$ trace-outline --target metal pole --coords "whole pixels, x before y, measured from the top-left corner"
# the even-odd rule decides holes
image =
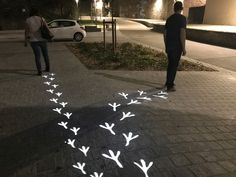
[[[115,52],[115,45],[114,32],[114,21],[113,12],[114,8],[113,10],[114,1],[112,0],[112,4],[111,11],[112,15],[111,13],[112,17],[112,40],[113,52]]]
[[[115,27],[114,31],[115,33],[114,37],[115,41],[115,50],[117,46],[117,38],[116,27],[117,23],[116,18],[114,22]]]
[[[104,48],[104,52],[106,49],[106,42],[105,39],[106,41],[105,34],[105,29],[106,31],[105,26],[105,18],[103,21],[103,34]]]

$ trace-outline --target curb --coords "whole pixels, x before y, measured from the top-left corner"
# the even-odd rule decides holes
[[[181,59],[197,64],[201,64],[206,67],[213,68],[211,69],[218,70],[215,72],[217,72],[234,73],[235,73],[235,72],[221,67],[210,64],[200,61],[196,60],[197,59],[190,58],[186,56],[182,56]],[[118,34],[127,40],[134,43],[141,45],[145,47],[147,47],[160,52],[164,52],[164,53],[166,52],[162,49],[148,45],[138,41],[131,39],[128,37],[122,34],[122,32],[118,30]],[[138,22],[139,21],[133,20],[130,21]],[[119,29],[118,27],[117,29]],[[119,24],[118,25],[119,27]]]

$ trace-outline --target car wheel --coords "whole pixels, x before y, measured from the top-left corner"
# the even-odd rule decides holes
[[[82,41],[83,37],[83,34],[81,33],[75,33],[74,36],[74,40],[78,42]]]

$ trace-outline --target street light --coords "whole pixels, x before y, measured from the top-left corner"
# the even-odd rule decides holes
[[[162,10],[163,6],[163,0],[156,0],[155,4],[154,5],[154,11],[160,12]]]
[[[78,21],[79,14],[78,9],[79,11],[79,0],[75,0],[77,6],[76,17]]]
[[[75,0],[75,1],[77,5],[78,8],[79,1],[80,0]]]
[[[94,0],[94,3],[95,3],[95,9],[96,9],[96,13],[98,9],[100,11],[100,18],[102,18],[103,15],[103,1],[102,0],[99,0],[97,1],[97,0]],[[96,14],[97,14],[97,13]]]

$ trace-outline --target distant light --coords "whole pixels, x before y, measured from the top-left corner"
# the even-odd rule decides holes
[[[103,2],[104,1],[100,0],[96,2],[96,9],[102,9],[103,7]]]
[[[159,12],[162,10],[163,6],[163,0],[156,0],[155,4],[154,5],[154,11],[158,11]]]
[[[78,7],[79,0],[75,0],[75,1]]]

